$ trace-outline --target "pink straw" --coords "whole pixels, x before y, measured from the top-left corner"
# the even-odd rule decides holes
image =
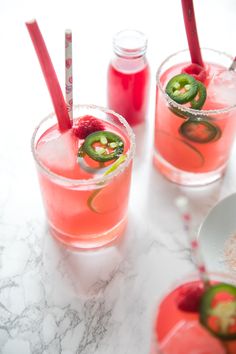
[[[58,125],[61,132],[65,131],[71,128],[71,123],[64,98],[51,60],[43,38],[37,23],[36,20],[29,22],[25,22],[28,30],[36,52],[39,60],[48,89],[51,96],[52,101],[54,108],[58,121]]]
[[[189,202],[187,198],[183,196],[182,196],[178,198],[177,197],[176,204],[181,214],[182,220],[183,220],[184,228],[188,236],[190,243],[191,250],[194,257],[195,264],[198,270],[199,274],[200,277],[205,287],[209,286],[209,278],[207,272],[206,267],[204,263],[203,258],[198,240],[196,239],[195,234],[192,229],[191,222],[192,224],[192,218],[191,214],[189,210]]]
[[[65,86],[66,100],[67,108],[70,118],[71,122],[73,122],[73,76],[72,63],[73,65],[72,58],[72,34],[71,30],[66,30],[65,33]]]
[[[182,2],[182,7],[185,26],[189,49],[192,63],[200,65],[201,67],[205,67],[202,59],[200,47],[198,37],[197,28],[195,18],[194,8],[193,4],[193,0],[181,0]]]

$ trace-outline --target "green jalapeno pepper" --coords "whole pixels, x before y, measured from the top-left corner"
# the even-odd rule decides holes
[[[191,76],[187,74],[180,74],[173,77],[168,83],[166,87],[166,92],[169,96],[171,98],[177,103],[182,104],[190,103],[190,108],[200,110],[203,106],[205,102],[207,94],[205,86],[201,82],[196,80]],[[185,113],[180,113],[180,110],[177,108],[173,108],[179,115],[184,117]]]
[[[79,154],[81,157],[82,152],[87,154],[91,158],[96,161],[103,162],[109,161],[117,158],[123,153],[124,147],[124,143],[122,139],[117,135],[109,131],[97,131],[90,134],[86,137],[84,142],[82,146],[79,150]]]
[[[221,135],[220,130],[217,126],[212,123],[205,121],[200,118],[196,117],[197,118],[191,118],[186,121],[180,126],[179,131],[181,135],[190,140],[194,142],[201,143],[207,143],[214,140],[218,139]]]
[[[214,335],[219,338],[223,340],[232,340],[236,339],[236,287],[232,285],[222,283],[218,283],[220,284],[211,285],[204,293],[201,299],[200,306],[200,323],[210,331]]]
[[[196,95],[197,95],[198,91],[198,82],[191,76],[187,74],[180,74],[171,78],[167,84],[165,91],[169,96],[172,99],[176,102],[180,104],[184,104],[193,100]]]
[[[191,108],[193,109],[200,110],[203,106],[205,102],[207,94],[206,93],[206,89],[204,85],[199,81],[197,81],[198,85],[198,92],[196,96],[194,98],[190,103]],[[196,98],[197,96],[197,100]]]

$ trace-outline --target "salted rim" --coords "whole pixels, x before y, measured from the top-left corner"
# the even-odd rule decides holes
[[[186,49],[183,49],[169,56],[162,62],[157,71],[156,78],[156,83],[170,105],[176,108],[177,108],[183,112],[188,112],[192,114],[193,115],[197,116],[201,115],[201,117],[208,116],[212,114],[216,115],[219,114],[228,112],[236,108],[236,104],[229,106],[225,108],[214,110],[197,110],[186,107],[184,107],[176,102],[167,95],[160,81],[160,73],[164,65],[172,58],[177,55],[181,53],[187,52],[190,50]],[[209,48],[203,47],[202,50],[204,50],[216,53],[220,55],[223,55],[227,57],[232,61],[233,61],[234,57],[230,55],[225,52],[220,52],[220,51]]]
[[[180,276],[170,284],[169,285],[162,294],[157,305],[156,320],[157,320],[159,313],[159,308],[164,300],[165,300],[168,295],[169,297],[169,295],[180,287],[193,282],[197,281],[202,282],[200,278],[198,270],[193,270],[189,272],[184,274]],[[232,285],[236,286],[236,275],[234,275],[228,271],[215,271],[217,272],[211,271],[207,271],[208,276],[210,281],[212,280],[216,280],[222,283],[232,284]]]
[[[196,270],[187,273],[181,276],[176,280],[175,280],[172,284],[167,290],[167,294],[165,293],[163,298],[161,300],[165,299],[166,295],[170,295],[168,294],[183,285],[190,283],[194,281],[198,281],[202,282],[201,278],[200,280],[199,272]],[[236,276],[231,273],[228,271],[207,271],[208,276],[210,281],[212,280],[216,280],[221,279],[218,281],[227,283],[236,286]]]
[[[130,161],[134,157],[135,147],[135,136],[131,128],[125,119],[119,114],[114,111],[107,108],[102,107],[95,105],[90,105],[82,104],[80,105],[74,105],[73,107],[76,111],[76,109],[83,108],[95,110],[99,110],[105,113],[113,115],[117,117],[122,125],[126,128],[126,131],[130,140],[130,148],[126,153],[127,157],[125,161],[115,170],[107,175],[103,175],[99,177],[86,179],[73,179],[65,177],[53,172],[42,163],[39,158],[37,151],[34,146],[35,142],[36,135],[41,125],[46,121],[54,117],[55,117],[55,112],[52,112],[41,121],[40,122],[35,129],[31,139],[31,149],[34,159],[41,171],[53,178],[61,181],[62,182],[70,184],[71,186],[84,185],[92,185],[106,182],[118,175],[124,171],[128,165]]]

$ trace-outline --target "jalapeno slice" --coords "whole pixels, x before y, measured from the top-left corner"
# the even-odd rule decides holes
[[[194,99],[190,102],[190,105],[192,109],[200,110],[203,106],[205,102],[206,98],[207,95],[205,86],[199,81],[197,81],[198,85],[198,92]]]
[[[109,161],[117,158],[123,153],[124,147],[124,142],[119,136],[112,132],[108,131],[97,131],[87,136],[82,146],[83,152],[87,154],[91,158],[96,161],[103,162]]]
[[[179,129],[179,133],[183,136],[189,140],[199,143],[207,143],[214,140],[218,139],[221,135],[220,130],[217,126],[212,123],[205,121],[200,118],[192,118],[194,119],[189,119],[182,124]]]
[[[191,76],[187,74],[178,74],[170,79],[168,83],[165,90],[171,99],[180,104],[184,104],[193,100],[196,95],[197,95],[198,91],[198,82]]]
[[[215,336],[223,340],[232,340],[236,339],[236,287],[229,284],[220,283],[215,285],[211,285],[204,293],[201,299],[200,306],[200,314],[199,318],[202,325],[206,328]]]

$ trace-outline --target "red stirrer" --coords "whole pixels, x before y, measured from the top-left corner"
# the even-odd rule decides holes
[[[51,96],[52,101],[54,108],[58,121],[59,130],[62,132],[67,130],[71,128],[71,123],[67,108],[57,76],[47,49],[43,38],[37,23],[35,20],[29,22],[25,22],[28,30],[36,52],[39,60],[48,89]]]
[[[184,19],[185,27],[188,43],[191,59],[192,63],[195,64],[199,65],[200,67],[204,67],[204,64],[202,59],[200,47],[198,37],[197,28],[195,18],[194,8],[193,4],[193,0],[181,0],[182,2],[183,15]]]

